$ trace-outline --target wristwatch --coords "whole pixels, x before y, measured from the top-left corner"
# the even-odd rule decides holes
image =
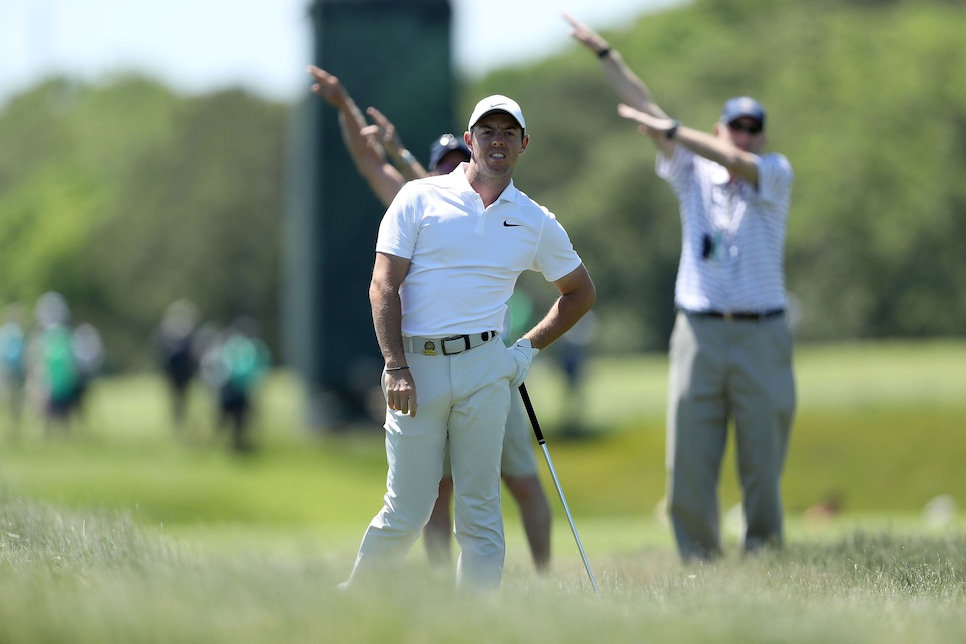
[[[411,165],[415,163],[416,159],[412,153],[408,149],[404,149],[398,153],[400,158],[405,164]]]
[[[670,128],[665,131],[665,135],[667,139],[673,139],[676,135],[677,131],[681,124],[678,120],[672,119],[672,123]]]

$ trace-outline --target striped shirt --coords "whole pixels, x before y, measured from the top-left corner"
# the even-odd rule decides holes
[[[657,174],[671,185],[679,198],[682,229],[682,248],[675,288],[675,303],[678,308],[691,311],[760,312],[785,308],[787,304],[784,275],[784,249],[793,173],[790,163],[784,155],[773,153],[758,157],[759,189],[742,180],[731,181],[726,168],[678,145],[671,159],[658,153],[656,165]]]

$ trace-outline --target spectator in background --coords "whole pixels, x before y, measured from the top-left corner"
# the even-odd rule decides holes
[[[583,430],[583,411],[585,407],[583,397],[583,387],[586,364],[590,354],[591,346],[597,334],[597,320],[593,311],[589,311],[577,324],[561,337],[558,352],[559,364],[565,378],[565,390],[563,412],[563,434],[580,434]]]
[[[15,303],[7,306],[4,312],[4,322],[0,329],[0,385],[3,397],[8,407],[15,434],[19,434],[19,428],[22,416],[24,393],[26,378],[26,335],[24,327],[24,310],[21,304]]]
[[[54,425],[69,426],[70,416],[78,391],[80,377],[73,349],[69,307],[66,300],[61,294],[52,291],[43,294],[38,300],[35,309],[37,327],[29,342],[28,368],[30,380],[41,406],[45,422],[45,429],[49,432]]]
[[[155,336],[155,342],[159,366],[167,383],[170,397],[172,418],[176,427],[182,427],[185,421],[189,388],[197,374],[199,366],[199,356],[198,329],[199,315],[196,306],[187,300],[179,299],[169,304]]]
[[[727,99],[711,134],[685,126],[670,118],[652,98],[650,91],[600,35],[567,15],[573,37],[596,55],[610,84],[623,101],[617,113],[636,122],[657,148],[657,174],[671,185],[680,203],[682,246],[675,292],[676,320],[670,343],[668,418],[668,509],[682,559],[710,559],[721,554],[720,513],[717,491],[730,420],[734,419],[736,452],[744,511],[743,552],[750,553],[767,546],[781,547],[783,539],[783,509],[780,486],[793,421],[795,398],[791,335],[786,316],[788,304],[784,281],[784,248],[793,174],[788,158],[778,153],[764,153],[766,113],[760,102],[746,96]]]
[[[101,370],[104,360],[104,345],[99,331],[90,323],[83,323],[74,328],[71,334],[71,342],[78,375],[72,410],[72,414],[83,417],[85,410],[85,405],[91,383]]]
[[[252,318],[240,317],[235,319],[223,338],[212,346],[205,355],[203,365],[205,378],[218,393],[218,411],[217,427],[222,428],[226,423],[230,423],[232,449],[237,452],[248,452],[254,447],[250,433],[252,403],[253,395],[263,379],[270,365],[271,357],[267,347],[257,334],[257,324]]]

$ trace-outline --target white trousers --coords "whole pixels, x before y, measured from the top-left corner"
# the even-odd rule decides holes
[[[534,437],[531,424],[524,405],[519,389],[514,388],[510,393],[510,406],[505,429],[501,468],[502,475],[510,477],[529,477],[538,475],[537,461],[534,449]],[[447,445],[444,461],[444,476],[451,476],[451,469]]]
[[[461,550],[457,568],[457,585],[483,589],[499,586],[506,553],[500,498],[501,455],[510,399],[509,381],[515,372],[515,364],[500,341],[491,341],[476,348],[452,356],[406,354],[415,383],[418,408],[415,418],[387,408],[385,427],[388,468],[387,487],[383,507],[368,525],[349,582],[401,563],[418,538],[433,509],[443,468],[443,455],[448,436],[455,500],[455,536]]]

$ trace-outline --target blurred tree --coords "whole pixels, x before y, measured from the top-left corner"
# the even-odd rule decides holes
[[[123,321],[126,329],[154,328],[168,302],[183,297],[199,304],[203,318],[225,323],[241,314],[257,319],[266,338],[277,338],[280,253],[280,204],[286,109],[237,90],[182,101],[174,117],[175,135],[146,153],[133,165],[111,217],[97,231],[96,237],[81,257],[98,278],[99,298],[115,321]],[[126,338],[132,349],[145,337],[137,333]]]
[[[803,304],[802,340],[961,335],[966,314],[966,186],[960,178],[966,155],[966,50],[961,45],[966,7],[950,0],[834,1],[828,0],[698,0],[605,33],[612,44],[648,82],[664,107],[686,124],[710,129],[726,97],[746,93],[756,95],[770,109],[769,146],[790,156],[796,174],[787,250],[788,287]],[[204,319],[227,323],[237,312],[256,316],[277,356],[281,177],[291,108],[237,90],[185,98],[146,78],[120,77],[95,85],[54,78],[7,102],[0,113],[0,302],[20,301],[29,305],[47,289],[65,294],[78,321],[91,321],[103,332],[110,368],[151,364],[150,334],[168,303],[183,296],[197,303]],[[531,144],[516,173],[516,184],[550,208],[565,223],[598,285],[599,350],[664,350],[668,337],[680,234],[675,200],[668,187],[653,175],[653,145],[616,114],[617,100],[603,81],[597,61],[573,45],[557,56],[534,65],[503,69],[460,86],[457,114],[466,114],[480,96],[503,92],[519,100],[527,113]],[[532,288],[529,276],[520,285],[541,309],[546,288]]]
[[[702,0],[646,17],[605,34],[611,44],[645,78],[663,107],[688,125],[709,130],[726,98],[740,94],[754,94],[770,109],[769,146],[788,155],[796,171],[788,242],[787,285],[805,308],[800,338],[818,340],[893,336],[916,337],[961,334],[966,312],[966,227],[964,187],[956,177],[966,160],[966,86],[957,80],[966,74],[966,51],[958,44],[966,19],[966,6],[942,0],[844,3],[795,0]],[[677,208],[666,185],[653,176],[654,146],[616,115],[617,99],[604,82],[597,61],[573,45],[556,58],[533,66],[498,71],[467,85],[466,100],[497,91],[516,97],[530,115],[531,145],[517,172],[517,181],[565,221],[600,290],[596,309],[601,315],[600,349],[665,349],[679,239]]]
[[[177,97],[162,86],[142,78],[122,77],[102,87],[52,80],[15,99],[0,115],[0,244],[1,300],[31,302],[42,292],[55,289],[65,295],[79,320],[90,321],[103,330],[110,368],[147,365],[151,359],[150,335],[168,302],[184,297],[197,301],[205,318],[223,323],[242,313],[258,318],[268,338],[276,338],[281,178],[287,108],[236,90],[193,98]]]

